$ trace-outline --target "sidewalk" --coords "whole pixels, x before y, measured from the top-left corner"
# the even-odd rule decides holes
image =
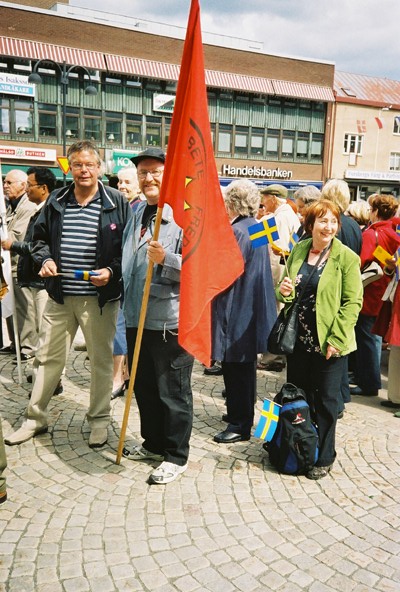
[[[354,397],[337,429],[337,461],[328,477],[314,483],[302,477],[281,476],[272,469],[258,439],[226,446],[213,443],[212,436],[224,426],[220,420],[225,408],[221,394],[223,378],[204,376],[201,365],[195,364],[193,382],[195,416],[189,468],[178,480],[166,486],[150,486],[145,482],[153,466],[123,459],[118,467],[115,459],[124,408],[124,397],[112,402],[112,419],[108,445],[98,451],[87,448],[88,428],[85,419],[88,398],[89,366],[85,352],[71,351],[62,395],[53,398],[50,407],[50,432],[17,447],[6,447],[9,466],[7,472],[9,501],[0,508],[0,591],[15,592],[134,592],[234,592],[298,591],[323,592],[400,592],[400,420],[378,403],[387,395],[383,389],[379,398]],[[19,426],[28,400],[29,383],[17,384],[17,372],[10,356],[0,356],[2,429],[5,435]],[[257,418],[265,395],[274,395],[285,378],[284,373],[258,372]],[[140,440],[137,408],[132,404],[127,441]]]

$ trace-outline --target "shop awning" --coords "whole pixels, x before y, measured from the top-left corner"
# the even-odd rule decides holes
[[[335,99],[332,88],[328,87],[313,85],[295,82],[278,80],[272,80],[271,82],[274,90],[274,94],[281,96],[291,97],[328,102],[334,102]]]
[[[26,58],[36,60],[45,59],[49,59],[61,64],[65,61],[68,64],[75,64],[84,66],[92,69],[105,70],[106,67],[103,53],[55,45],[6,37],[0,37],[0,54],[5,56]]]

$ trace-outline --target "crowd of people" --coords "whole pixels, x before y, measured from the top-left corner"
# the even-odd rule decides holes
[[[16,354],[15,331],[32,390],[22,425],[4,439],[0,432],[0,504],[7,499],[4,471],[6,464],[5,445],[19,445],[48,430],[48,407],[51,397],[62,392],[62,379],[69,350],[79,327],[83,334],[92,372],[87,417],[90,430],[88,447],[99,448],[107,443],[112,398],[124,395],[133,359],[148,261],[154,265],[133,391],[139,409],[142,444],[123,448],[124,458],[158,463],[148,482],[162,485],[174,480],[187,469],[193,418],[191,379],[194,358],[178,344],[182,229],[175,223],[170,205],[163,206],[159,238],[152,240],[165,163],[165,152],[152,146],[131,159],[133,166],[118,173],[117,189],[102,183],[102,162],[97,147],[90,141],[79,141],[69,147],[68,158],[74,183],[56,190],[54,174],[42,167],[8,171],[3,184],[7,204],[7,237],[2,237],[1,248],[10,252],[16,309],[16,328],[8,321],[9,345],[0,349],[0,354]],[[386,407],[400,410],[400,296],[394,255],[400,245],[398,199],[389,195],[372,195],[367,202],[350,202],[350,191],[345,181],[329,180],[321,191],[310,185],[298,190],[291,199],[286,188],[276,183],[261,190],[249,180],[233,181],[223,192],[227,214],[244,260],[244,273],[212,303],[212,358],[219,362],[225,386],[226,412],[221,419],[227,426],[213,437],[216,443],[225,444],[249,440],[254,422],[254,408],[257,395],[257,369],[281,372],[287,365],[287,380],[305,391],[319,434],[319,459],[306,476],[316,480],[328,475],[336,458],[335,441],[336,425],[352,395],[376,396],[381,388],[380,365],[382,347],[389,346],[388,399],[381,402]],[[280,309],[288,311],[301,293],[296,344],[293,353],[279,358],[267,352],[268,337]],[[248,227],[273,215],[280,235],[277,243],[253,249],[249,237]],[[378,280],[363,288],[361,269],[375,259],[383,269]],[[297,233],[298,242],[288,255],[290,237]],[[387,253],[383,260],[374,256],[378,245]]]

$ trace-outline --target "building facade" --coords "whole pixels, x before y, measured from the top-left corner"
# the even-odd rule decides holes
[[[79,138],[93,139],[99,145],[109,176],[130,163],[129,157],[149,146],[157,145],[167,149],[183,42],[162,30],[152,30],[152,23],[143,21],[118,23],[112,16],[99,22],[95,12],[70,7],[64,4],[56,5],[54,10],[0,2],[2,16],[0,27],[0,153],[3,173],[11,168],[42,164],[53,167],[60,178],[56,160],[72,142]],[[205,43],[204,48],[209,110],[216,162],[222,183],[237,177],[250,178],[259,183],[280,182],[293,189],[310,182],[320,185],[327,176],[330,154],[334,64],[288,57],[267,55],[250,49],[238,49]],[[43,83],[30,85],[27,78],[34,69],[40,74]],[[85,95],[85,89],[89,84],[97,90],[97,95]],[[61,80],[67,70],[66,89]]]

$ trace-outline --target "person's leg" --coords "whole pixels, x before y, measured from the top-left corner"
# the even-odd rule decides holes
[[[0,504],[6,496],[6,479],[4,475],[4,472],[7,466],[6,452],[5,449],[2,430],[1,421],[0,422]]]
[[[90,400],[87,418],[90,428],[107,428],[110,421],[110,408],[113,374],[113,340],[115,333],[119,302],[109,302],[101,310],[98,304],[97,297],[74,296],[74,314],[85,338],[87,350],[91,365]]]
[[[156,373],[152,352],[151,343],[152,332],[144,330],[141,345],[134,385],[134,391],[139,411],[140,419],[140,430],[143,441],[143,447],[148,451],[163,456],[164,454],[164,416],[163,407],[158,392]],[[127,328],[128,365],[131,370],[137,332],[137,328]]]
[[[372,329],[377,317],[360,314],[356,323],[355,330],[357,343],[356,358],[355,379],[356,383],[364,393],[371,393],[377,391],[382,388],[380,367],[381,361],[382,338],[372,333]]]
[[[222,362],[223,375],[226,388],[226,397],[227,413],[229,421],[227,430],[245,436],[249,436],[254,420],[254,403],[256,395],[256,362],[242,363],[236,363]]]
[[[36,329],[36,323],[35,312],[32,293],[29,287],[20,287],[17,283],[13,281],[14,296],[15,300],[15,305],[21,353],[25,354],[29,356],[33,356],[36,350],[38,341],[38,337]]]
[[[388,400],[396,404],[400,404],[400,347],[396,346],[390,345],[389,357],[388,366]]]

